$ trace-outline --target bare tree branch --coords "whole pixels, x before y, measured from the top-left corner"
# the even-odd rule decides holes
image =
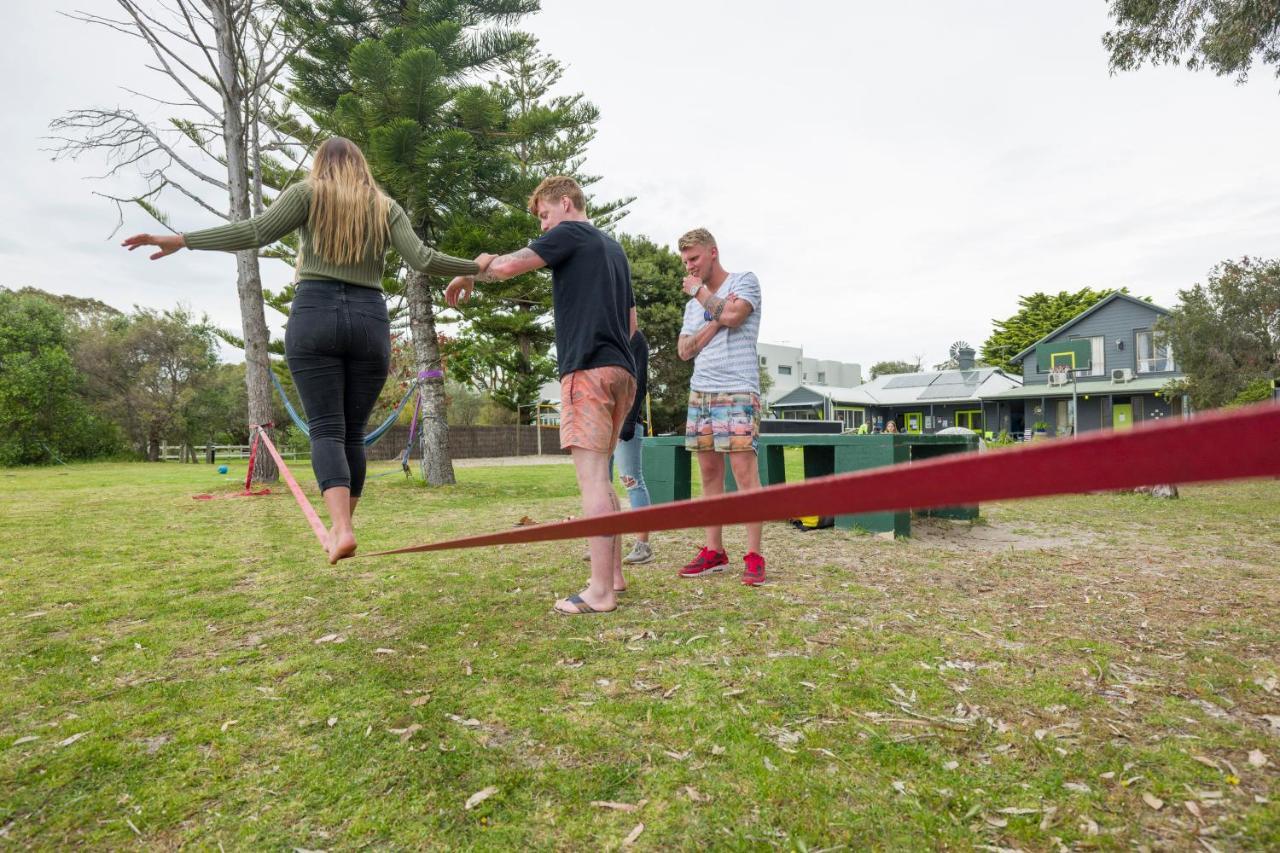
[[[126,9],[134,20],[137,28],[163,67],[165,73],[181,87],[208,112],[215,117],[220,114],[204,103],[190,88],[164,56],[168,55],[176,63],[197,79],[209,85],[210,81],[198,72],[191,65],[161,42],[145,23],[132,0],[116,0],[120,5]],[[215,73],[214,80],[219,79]],[[215,91],[219,88],[214,85]]]
[[[147,146],[164,153],[193,176],[222,190],[228,190],[228,184],[206,173],[186,160],[149,125],[130,110],[107,110],[91,109],[74,111],[51,123],[51,128],[58,131],[78,131],[79,137],[50,137],[63,143],[54,149],[55,158],[68,157],[74,159],[86,151],[101,149],[124,150],[123,158],[134,162],[138,146]],[[121,166],[117,165],[107,174],[114,174]]]

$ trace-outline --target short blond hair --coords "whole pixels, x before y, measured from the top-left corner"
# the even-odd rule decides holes
[[[539,201],[553,202],[563,198],[567,197],[578,211],[585,212],[585,196],[579,184],[571,177],[559,175],[548,177],[542,180],[529,197],[528,202],[528,211],[537,216],[537,206]]]
[[[705,228],[696,228],[687,232],[678,239],[678,249],[681,251],[692,248],[696,246],[717,247],[716,241],[713,235]]]

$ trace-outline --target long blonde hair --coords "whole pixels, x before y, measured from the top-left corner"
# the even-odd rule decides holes
[[[390,199],[378,186],[359,147],[343,137],[331,137],[321,144],[314,157],[309,180],[313,190],[308,221],[315,251],[326,261],[340,265],[350,265],[362,261],[368,252],[381,253],[388,242]]]

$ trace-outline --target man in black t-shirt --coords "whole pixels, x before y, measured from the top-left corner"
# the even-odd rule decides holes
[[[495,258],[481,256],[481,275],[454,278],[444,293],[451,308],[470,296],[476,281],[502,280],[547,266],[552,270],[556,349],[561,385],[561,447],[571,449],[586,516],[600,515],[621,509],[610,479],[609,462],[636,392],[635,367],[628,343],[636,326],[628,260],[619,244],[587,220],[583,191],[572,178],[557,176],[545,179],[529,198],[529,211],[538,217],[543,234],[526,248]],[[617,608],[617,589],[623,588],[620,536],[589,538],[592,567],[591,579],[586,590],[555,603],[556,611],[570,615],[607,612]]]

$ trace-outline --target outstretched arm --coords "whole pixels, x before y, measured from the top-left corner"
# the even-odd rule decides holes
[[[309,202],[309,187],[303,182],[289,187],[259,216],[204,230],[172,235],[137,234],[124,240],[122,245],[132,250],[145,245],[154,245],[162,250],[150,256],[153,260],[168,255],[184,247],[199,250],[237,251],[270,245],[302,225],[306,220]]]
[[[393,203],[389,216],[391,243],[408,265],[416,271],[427,274],[442,275],[474,274],[481,268],[473,261],[454,257],[427,247],[414,231],[407,216],[399,205]]]

